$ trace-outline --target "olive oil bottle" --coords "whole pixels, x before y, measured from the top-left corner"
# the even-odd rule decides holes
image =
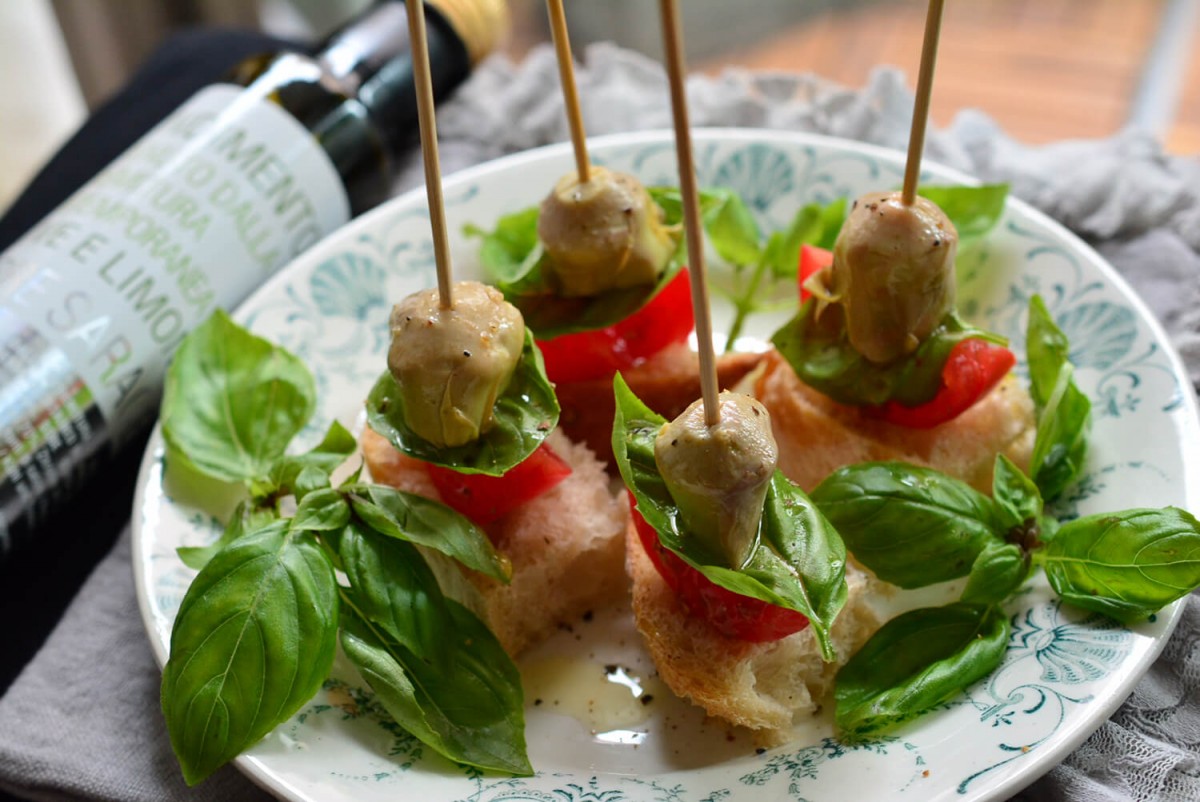
[[[136,441],[154,418],[167,361],[184,335],[218,308],[232,308],[279,268],[347,220],[386,199],[397,157],[416,139],[417,119],[405,8],[399,0],[383,0],[329,38],[312,56],[289,52],[254,57],[236,66],[228,81],[201,90],[0,255],[0,560],[13,550],[121,449]],[[504,0],[427,0],[426,12],[434,85],[440,94],[456,86],[497,42],[508,22]]]

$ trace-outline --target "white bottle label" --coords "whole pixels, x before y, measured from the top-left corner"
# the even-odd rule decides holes
[[[349,203],[339,175],[311,133],[283,109],[239,86],[215,85],[198,93],[0,256],[0,304],[67,356],[108,424],[110,436],[117,445],[155,408],[167,362],[183,336],[219,307],[229,307],[241,301],[268,276],[349,218]]]

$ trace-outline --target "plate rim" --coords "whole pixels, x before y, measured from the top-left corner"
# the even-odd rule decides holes
[[[1038,749],[1011,778],[975,799],[983,801],[1008,798],[1042,777],[1112,717],[1158,658],[1175,631],[1188,600],[1186,596],[1158,613],[1165,621],[1162,632],[1140,658],[1140,664],[1090,703],[1090,711],[1098,711],[1056,741],[1051,749]],[[1131,305],[1156,342],[1161,344],[1173,376],[1180,381],[1183,412],[1194,437],[1200,440],[1200,406],[1187,378],[1187,369],[1161,322],[1121,273],[1083,239],[1049,215],[1010,193],[1005,206],[1040,224],[1060,240],[1070,244],[1075,253],[1086,258]],[[169,649],[156,638],[145,573],[147,540],[142,531],[142,515],[150,476],[166,452],[160,422],[156,420],[141,460],[132,505],[131,526],[133,571],[139,614],[160,671],[165,664]],[[783,143],[790,147],[808,145],[856,153],[903,165],[905,152],[893,148],[815,133],[746,127],[695,127],[692,132],[695,142]],[[319,249],[335,238],[350,238],[377,225],[377,221],[388,217],[395,206],[427,206],[423,182],[338,227],[270,276],[230,313],[235,320],[244,319],[244,311],[268,296]],[[567,156],[572,152],[570,142],[559,142],[508,154],[458,170],[443,177],[443,190],[532,163]],[[259,787],[290,799],[308,799],[306,793],[294,787],[255,756],[242,754],[231,761]],[[673,130],[650,129],[589,137],[589,146],[597,151],[675,142]],[[926,159],[921,168],[939,183],[980,184],[981,180],[963,171]],[[1200,503],[1200,470],[1185,471],[1179,480],[1190,508]]]

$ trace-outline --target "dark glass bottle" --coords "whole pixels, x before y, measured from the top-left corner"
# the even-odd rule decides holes
[[[400,0],[384,0],[330,37],[313,56],[294,53],[265,54],[239,63],[228,82],[204,88],[0,255],[0,560],[122,448],[137,440],[154,418],[166,364],[183,335],[217,308],[232,308],[276,270],[346,220],[386,199],[397,158],[417,137],[416,108],[405,10]],[[493,47],[507,20],[504,0],[430,0],[425,9],[435,92],[443,95],[469,75],[472,64]]]

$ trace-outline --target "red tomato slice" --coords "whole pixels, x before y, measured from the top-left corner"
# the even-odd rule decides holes
[[[800,303],[807,301],[811,294],[804,286],[805,282],[816,272],[832,264],[833,260],[833,252],[814,246],[805,244],[801,246],[798,267],[798,284]]]
[[[806,616],[796,611],[732,592],[715,584],[660,543],[657,532],[646,521],[633,505],[630,497],[631,512],[641,544],[660,574],[669,586],[679,597],[689,614],[702,618],[725,636],[751,642],[768,642],[778,640],[803,629],[810,623]]]
[[[477,524],[484,525],[494,522],[516,507],[541,495],[565,479],[572,471],[569,465],[543,443],[526,459],[499,477],[476,474],[464,474],[442,466],[427,465],[428,472],[444,503]]]
[[[685,268],[644,306],[625,319],[603,329],[563,335],[552,339],[538,341],[549,379],[555,382],[575,382],[612,377],[617,371],[635,367],[671,344],[684,341],[694,328],[689,274]]]
[[[913,407],[906,407],[894,401],[870,409],[871,415],[891,423],[911,428],[928,429],[953,419],[967,410],[995,386],[1015,366],[1016,358],[1008,348],[976,339],[960,341],[953,347],[942,370],[941,386],[934,397],[926,403]]]

